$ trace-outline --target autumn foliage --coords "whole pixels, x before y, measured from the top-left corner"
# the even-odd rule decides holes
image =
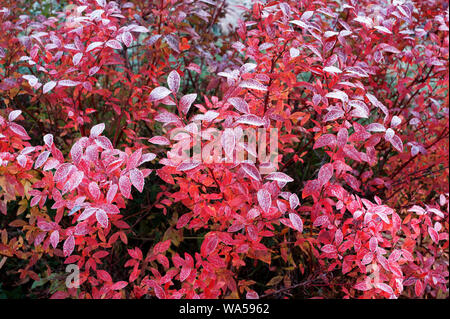
[[[46,1],[0,1],[0,295],[54,298],[449,298],[449,13],[446,1],[335,0],[253,1],[228,33],[218,27],[230,4],[221,0],[142,0],[122,1],[90,0]],[[229,162],[222,159],[176,162],[175,146],[194,147],[199,120],[203,146],[212,128],[225,133],[218,141],[232,158],[240,148],[252,152],[239,134],[247,129],[277,130],[278,154],[273,167],[259,161]],[[66,286],[67,264],[80,267],[79,287]],[[173,140],[175,130],[185,130]]]

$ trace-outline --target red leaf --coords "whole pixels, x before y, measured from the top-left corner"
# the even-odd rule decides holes
[[[201,255],[204,257],[211,255],[211,254],[216,248],[219,242],[218,237],[214,234],[210,234],[212,235],[207,236],[203,242],[201,246]]]
[[[419,297],[423,294],[425,286],[424,288],[424,286],[421,280],[416,280],[415,285],[415,293],[417,297]]]
[[[177,229],[179,229],[183,227],[189,222],[192,217],[192,214],[186,213],[187,214],[183,214],[178,220],[176,226]]]
[[[325,135],[321,135],[316,141],[313,147],[313,149],[315,149],[327,146],[332,146],[336,145],[336,136],[332,134],[323,134]]]
[[[102,280],[106,282],[112,282],[112,278],[108,272],[104,270],[97,270],[97,277]]]
[[[181,269],[180,274],[180,282],[182,282],[188,278],[191,273],[192,269],[192,268],[185,266],[184,265]]]
[[[120,281],[118,282],[117,282],[111,286],[111,289],[114,290],[119,290],[124,288],[129,284],[125,281]]]
[[[321,249],[323,252],[328,253],[335,253],[337,251],[335,246],[331,244],[326,244],[328,245],[324,245]]]

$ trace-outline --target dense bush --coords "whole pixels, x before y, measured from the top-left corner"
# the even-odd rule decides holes
[[[0,0],[0,295],[10,297],[95,298],[377,298],[448,298],[449,267],[449,104],[448,100],[449,14],[445,0],[392,1],[340,0],[254,1],[237,11],[242,13],[238,21],[225,21],[232,4],[221,0],[188,0],[122,1],[90,0],[48,1]],[[245,150],[251,155],[257,153],[243,137],[250,127],[269,134],[258,142],[258,152],[272,150],[268,137],[274,137],[278,151],[261,160],[236,161],[237,154]],[[224,148],[224,154],[209,152],[180,163],[180,152],[208,145],[207,150]],[[68,263],[80,268],[80,286],[66,286]]]

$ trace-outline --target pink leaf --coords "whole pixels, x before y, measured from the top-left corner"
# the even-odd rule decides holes
[[[129,284],[125,281],[120,281],[118,282],[117,282],[111,286],[111,289],[114,290],[119,290],[124,288]]]
[[[348,130],[346,128],[342,128],[338,131],[337,138],[337,143],[339,147],[343,147],[347,143],[348,139]]]
[[[48,151],[44,151],[38,156],[35,162],[35,168],[38,168],[44,164],[47,160],[50,154],[50,152]]]
[[[70,235],[65,241],[63,247],[63,252],[65,257],[70,256],[74,249],[75,244],[75,240],[73,235]]]
[[[249,107],[246,101],[243,99],[239,97],[233,97],[228,99],[228,102],[232,105],[239,111],[246,114],[250,113]]]
[[[378,241],[376,237],[371,237],[369,241],[369,247],[370,251],[375,252],[376,252],[376,251],[378,247]]]
[[[137,169],[132,169],[130,172],[130,180],[133,186],[140,192],[144,191],[143,190],[144,184],[144,177],[141,171]]]
[[[403,143],[399,136],[398,135],[394,135],[390,140],[391,143],[398,152],[403,152],[404,146],[403,148]]]
[[[197,98],[197,94],[193,93],[194,94],[189,94],[185,95],[180,99],[179,103],[181,111],[185,114],[187,114],[192,104],[195,100]]]
[[[46,134],[43,138],[45,144],[49,147],[51,147],[53,144],[53,135],[51,134]]]
[[[371,289],[372,289],[372,285],[368,282],[367,281],[363,281],[353,286],[353,288],[361,291],[367,291]]]
[[[112,203],[117,193],[118,189],[118,185],[116,184],[112,184],[109,188],[108,192],[107,193],[106,199],[108,203]]]
[[[246,299],[259,299],[259,297],[258,293],[252,290],[248,290],[250,291],[247,291],[246,295]]]
[[[127,165],[126,167],[128,171],[137,167],[141,159],[142,155],[142,150],[140,147],[139,149],[132,153],[129,157],[127,161]]]
[[[95,66],[91,68],[90,67],[88,74],[90,76],[92,76],[96,74],[100,69],[100,67],[99,66]]]
[[[342,73],[342,72],[339,68],[332,66],[327,66],[329,67],[324,67],[323,70],[325,72],[333,74]]]
[[[148,141],[153,144],[160,145],[170,145],[170,142],[166,137],[162,136],[155,136],[148,140]]]
[[[68,163],[63,163],[65,164],[61,164],[55,172],[54,176],[54,180],[57,182],[64,181],[67,177],[74,166],[72,164]]]
[[[97,208],[89,207],[90,208],[86,208],[83,212],[78,218],[77,221],[81,221],[85,220],[91,216],[96,212]]]
[[[87,48],[86,47],[86,52],[89,52],[103,45],[103,42],[94,42],[90,44],[89,44]]]
[[[22,139],[27,140],[31,139],[24,128],[22,126],[12,122],[13,123],[9,123],[9,129],[16,134],[22,138]]]
[[[126,198],[130,198],[131,194],[131,184],[130,180],[127,176],[123,175],[119,178],[119,189],[122,195]]]
[[[75,66],[78,65],[81,60],[83,56],[83,53],[79,52],[80,53],[77,53],[73,56],[72,61]]]
[[[373,253],[371,252],[369,252],[365,254],[362,259],[361,262],[362,265],[366,265],[372,262],[373,258]]]
[[[238,123],[250,125],[259,126],[263,126],[265,123],[261,118],[255,115],[249,114],[248,115],[244,115],[239,118],[236,122]]]
[[[96,219],[98,222],[103,228],[107,228],[108,226],[108,217],[106,213],[103,209],[97,209],[96,214]]]
[[[89,191],[92,196],[94,200],[98,200],[100,198],[101,192],[99,187],[97,183],[95,182],[90,182],[88,186]]]
[[[324,253],[335,253],[337,251],[335,246],[331,244],[326,244],[328,245],[324,245],[321,249]]]
[[[221,138],[221,142],[224,149],[225,155],[228,157],[232,157],[235,148],[236,140],[234,133],[234,130],[230,128],[226,128],[223,133]]]
[[[263,91],[267,91],[267,87],[262,84],[259,82],[253,79],[249,79],[249,80],[242,81],[239,85],[239,87]]]
[[[275,173],[271,173],[265,177],[269,180],[274,180],[280,182],[284,182],[286,183],[294,181],[291,177],[284,173],[280,172],[273,172]]]
[[[172,113],[165,111],[161,112],[163,113],[158,114],[155,118],[155,120],[161,122],[166,123],[170,123],[177,122],[180,120],[179,117]]]
[[[433,228],[432,227],[428,227],[428,232],[430,236],[434,243],[435,241],[436,245],[439,241],[439,235],[437,231]]]
[[[340,118],[344,116],[345,112],[343,110],[336,108],[331,110],[324,116],[323,121],[327,122],[329,121],[333,121]]]
[[[343,102],[347,102],[348,100],[348,95],[344,92],[339,90],[335,90],[335,91],[327,93],[325,96],[325,97],[338,99],[342,101]]]
[[[172,92],[177,93],[179,89],[180,85],[180,76],[178,72],[174,70],[169,73],[167,80],[168,86]]]
[[[105,124],[103,122],[92,127],[90,131],[90,137],[93,138],[97,137],[103,132],[105,128]]]
[[[198,162],[187,162],[185,163],[181,163],[177,168],[178,171],[186,171],[191,170],[195,168],[201,164]]]
[[[119,50],[122,49],[122,45],[119,41],[112,39],[113,40],[109,40],[106,42],[106,46],[110,47],[111,48]]]
[[[123,35],[121,36],[122,42],[126,45],[124,46],[130,47],[130,46],[133,41],[133,37],[131,33],[127,31],[125,31],[125,32],[121,34]]]
[[[54,249],[55,247],[56,249],[58,242],[59,244],[59,231],[57,230],[55,230],[51,233],[50,238],[50,242]]]
[[[327,146],[332,146],[336,145],[336,136],[332,134],[323,134],[325,135],[321,135],[316,141],[313,147],[313,149],[315,149]]]
[[[267,213],[270,209],[272,204],[272,201],[270,193],[266,190],[265,189],[261,189],[257,192],[257,196],[258,202],[263,211]]]
[[[8,120],[11,122],[15,120],[18,116],[19,117],[22,112],[21,110],[13,110],[15,111],[11,111],[8,116]]]
[[[374,285],[375,287],[380,289],[391,295],[393,295],[393,293],[394,293],[392,288],[388,285],[384,283],[375,283]]]
[[[153,89],[149,96],[149,101],[157,101],[163,99],[169,95],[170,93],[171,95],[171,91],[165,87],[161,87],[157,87],[154,89]]]
[[[322,216],[318,216],[314,221],[313,226],[318,227],[329,223],[329,219],[327,215],[320,215]]]
[[[291,221],[293,228],[300,232],[300,233],[303,232],[303,223],[301,219],[298,215],[294,213],[290,213],[289,216],[289,220]]]
[[[242,162],[241,166],[245,173],[252,178],[257,181],[261,181],[261,176],[258,170],[254,165],[255,164],[243,163]]]
[[[329,163],[324,165],[320,168],[318,175],[318,180],[321,186],[324,186],[330,180],[333,175],[333,165]]]
[[[423,294],[425,286],[424,288],[424,286],[421,280],[416,280],[415,285],[415,293],[417,297],[419,297]]]
[[[289,198],[290,208],[293,209],[294,209],[300,204],[298,196],[295,194],[291,194]]]

